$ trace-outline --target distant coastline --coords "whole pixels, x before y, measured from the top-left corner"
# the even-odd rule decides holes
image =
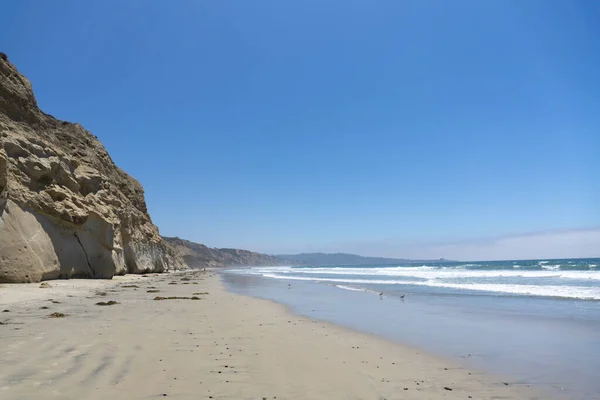
[[[433,262],[439,263],[450,262],[457,262],[454,260],[448,260],[443,258],[437,259],[425,259],[421,260],[398,258],[372,257],[345,253],[302,253],[300,254],[281,254],[275,255],[276,258],[293,263],[297,265],[308,265],[331,266],[335,265],[346,266],[377,265],[410,264]]]

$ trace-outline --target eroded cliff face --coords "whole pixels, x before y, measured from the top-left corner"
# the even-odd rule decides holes
[[[41,111],[38,107],[29,81],[0,52],[0,282],[32,282],[49,279],[77,277],[86,278],[111,278],[114,274],[157,272],[186,267],[183,260],[159,235],[148,214],[141,185],[115,165],[100,142],[80,125],[57,120]]]

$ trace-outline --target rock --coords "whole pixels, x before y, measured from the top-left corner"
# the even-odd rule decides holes
[[[36,155],[31,155],[27,158],[19,158],[18,166],[29,178],[35,181],[46,182],[52,182],[52,167],[48,159],[39,159]]]
[[[58,120],[38,108],[30,83],[5,57],[0,57],[0,282],[38,282],[42,280],[61,278],[111,278],[116,274],[161,272],[187,267],[177,251],[161,238],[147,211],[143,189],[139,183],[116,166],[100,142],[80,125]]]
[[[4,150],[5,149],[0,148],[0,196],[1,196],[8,183],[8,161],[7,156]]]
[[[90,193],[96,193],[100,190],[102,183],[102,177],[100,173],[95,169],[85,165],[79,165],[74,172],[75,178],[78,184],[80,185],[82,194],[86,195]]]
[[[8,199],[0,199],[0,282],[38,282],[43,279],[52,279],[59,262],[52,241],[48,233],[44,229],[34,214]]]
[[[16,159],[20,158],[24,158],[29,156],[29,152],[23,148],[19,142],[6,139],[3,144],[3,148],[8,156]]]
[[[61,186],[64,186],[72,192],[79,192],[80,186],[76,179],[74,177],[74,173],[70,169],[70,168],[66,162],[62,161],[58,165],[55,177],[56,183]]]
[[[118,304],[120,304],[116,301],[110,300],[112,301],[104,302],[100,302],[96,303],[96,305],[101,306],[110,306]]]

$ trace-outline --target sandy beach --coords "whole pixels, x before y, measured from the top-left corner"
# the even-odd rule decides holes
[[[476,372],[415,349],[325,323],[295,316],[279,304],[227,292],[215,273],[191,271],[171,274],[115,277],[111,280],[69,280],[32,284],[0,285],[0,356],[0,399],[148,399],[165,397],[179,399],[467,399],[544,399],[542,395],[527,387],[507,384],[498,378]]]

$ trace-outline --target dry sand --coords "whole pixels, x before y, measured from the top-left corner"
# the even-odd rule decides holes
[[[167,397],[177,399],[374,399],[545,399],[528,388],[504,384],[501,380],[471,371],[413,348],[396,344],[329,324],[293,315],[282,306],[267,301],[231,294],[224,289],[218,277],[210,273],[189,272],[145,277],[137,276],[117,277],[110,281],[73,280],[48,282],[49,288],[40,288],[40,284],[0,285],[0,399],[150,399]],[[196,297],[200,300],[183,299],[154,300],[156,296]],[[61,318],[47,317],[54,312],[66,314]],[[109,306],[99,306],[96,302],[119,302]]]

